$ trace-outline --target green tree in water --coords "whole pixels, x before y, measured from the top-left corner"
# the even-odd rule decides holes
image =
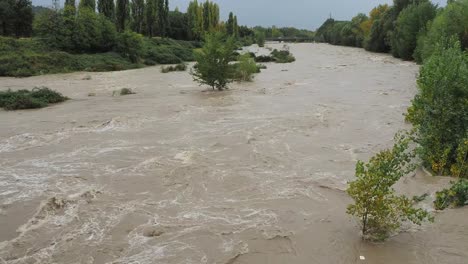
[[[232,36],[227,38],[224,34],[217,32],[212,33],[208,33],[205,38],[205,43],[201,51],[196,53],[195,56],[197,63],[194,69],[191,73],[195,81],[199,82],[201,85],[205,84],[210,86],[214,89],[222,90],[226,87],[228,83],[232,82],[232,67],[229,65],[235,46]]]
[[[362,234],[365,239],[374,240],[383,240],[389,236],[392,232],[399,228],[402,222],[408,220],[416,224],[421,224],[425,219],[432,220],[428,212],[424,210],[413,207],[413,202],[405,196],[397,196],[392,186],[402,177],[415,169],[410,160],[414,157],[414,154],[408,150],[410,139],[398,133],[395,137],[396,142],[392,149],[383,150],[370,159],[368,163],[358,161],[356,165],[356,180],[350,183],[347,192],[355,202],[348,206],[347,213],[359,217],[362,227]]]

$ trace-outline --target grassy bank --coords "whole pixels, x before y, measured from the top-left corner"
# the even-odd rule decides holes
[[[141,54],[141,58],[137,62],[133,62],[127,57],[117,52],[113,52],[86,54],[77,54],[51,49],[38,39],[34,38],[16,39],[12,38],[0,37],[0,76],[5,76],[22,77],[55,73],[62,73],[78,71],[95,71],[93,72],[124,70],[142,67],[146,65],[167,64],[173,64],[193,60],[193,49],[197,48],[201,45],[196,42],[172,40],[173,39],[148,38],[144,38]]]

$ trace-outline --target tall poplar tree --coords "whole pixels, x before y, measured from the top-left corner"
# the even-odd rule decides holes
[[[132,27],[132,30],[138,33],[143,33],[144,22],[145,16],[145,4],[144,0],[133,0],[131,4]]]
[[[130,11],[129,0],[117,0],[116,11],[116,25],[117,29],[119,32],[123,32],[126,28],[130,18]]]
[[[94,11],[95,11],[96,7],[96,3],[95,0],[81,0],[79,4],[79,9],[85,8],[89,8]]]
[[[147,0],[147,2],[145,12],[146,32],[149,37],[152,37],[156,35],[157,31],[157,26],[158,22],[157,17],[157,0]]]
[[[98,0],[98,12],[108,18],[109,20],[114,21],[115,21],[115,5],[114,0]],[[67,0],[70,1],[75,1],[73,0]]]

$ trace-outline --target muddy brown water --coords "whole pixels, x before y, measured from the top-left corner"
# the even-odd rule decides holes
[[[159,66],[120,72],[59,74],[20,79],[0,78],[0,89],[30,89],[35,86],[47,86],[71,97],[70,101],[38,110],[0,112],[0,263],[331,263],[451,263],[468,263],[468,209],[464,208],[436,213],[436,222],[420,226],[405,225],[403,232],[382,244],[361,242],[357,220],[346,215],[345,209],[350,200],[344,192],[347,181],[353,179],[355,162],[391,145],[394,133],[406,127],[402,115],[416,92],[415,81],[419,66],[384,55],[368,53],[363,50],[319,44],[290,44],[297,61],[291,64],[270,64],[252,83],[232,84],[228,91],[214,92],[194,84],[188,72],[161,74]],[[431,177],[420,172],[402,179],[398,189],[412,195],[431,194],[421,205],[430,210],[435,191],[448,184],[449,179]],[[121,88],[133,88],[138,94],[114,97],[111,92]]]

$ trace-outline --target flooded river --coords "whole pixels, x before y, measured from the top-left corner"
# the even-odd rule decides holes
[[[71,97],[70,101],[38,110],[0,112],[0,263],[218,263],[222,264],[267,263],[335,264],[339,263],[408,264],[463,264],[468,260],[468,208],[437,212],[435,222],[421,226],[404,226],[404,232],[381,244],[361,242],[357,220],[346,215],[345,209],[350,200],[344,192],[347,181],[353,179],[357,159],[367,159],[378,151],[391,145],[394,133],[406,127],[403,114],[416,92],[415,81],[419,66],[384,55],[369,53],[359,49],[317,44],[291,44],[290,49],[298,60],[291,64],[271,64],[251,83],[231,84],[228,91],[216,92],[197,85],[187,72],[161,74],[159,67],[107,73],[76,73],[41,76],[21,79],[0,78],[0,89],[30,89],[36,86],[47,86]],[[432,194],[422,205],[430,210],[434,192],[448,183],[448,179],[431,177],[421,172],[403,179],[398,190],[413,195]],[[112,97],[113,90],[130,87],[138,94]],[[269,44],[280,49],[281,44]]]

